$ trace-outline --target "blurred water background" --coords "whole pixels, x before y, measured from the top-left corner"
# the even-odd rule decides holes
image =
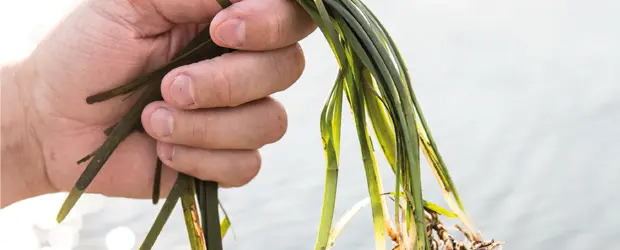
[[[620,166],[620,27],[620,2],[609,0],[580,1],[576,0],[410,0],[390,1],[366,0],[394,37],[410,68],[416,90],[434,135],[473,220],[486,236],[507,241],[506,249],[551,250],[617,249],[620,242]],[[225,239],[225,249],[313,249],[320,216],[324,176],[324,161],[318,124],[321,108],[335,77],[336,63],[322,35],[317,31],[303,42],[308,62],[304,75],[289,91],[276,95],[288,109],[290,122],[288,134],[280,142],[263,149],[263,169],[252,183],[240,189],[222,190],[222,198],[233,223],[232,231]],[[144,201],[87,196],[63,225],[54,224],[54,217],[65,194],[56,194],[30,200],[0,211],[0,250],[120,250],[137,249],[160,208]],[[7,61],[23,57],[62,15],[71,9],[76,0],[26,0],[14,1],[2,0],[0,5],[1,33],[0,60]],[[336,216],[340,215],[356,202],[366,197],[365,179],[354,126],[346,112],[343,124],[343,151]],[[370,249],[374,246],[370,213],[367,209],[357,217],[343,233],[334,249]],[[177,209],[162,233],[154,249],[189,250],[181,212]],[[441,194],[430,171],[423,168],[426,198],[441,203]]]

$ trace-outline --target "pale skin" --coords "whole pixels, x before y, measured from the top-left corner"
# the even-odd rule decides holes
[[[258,174],[261,164],[259,149],[281,139],[287,128],[287,116],[284,107],[269,95],[285,90],[298,80],[304,69],[304,56],[298,42],[316,29],[312,20],[294,0],[241,0],[223,11],[216,0],[86,0],[59,23],[29,56],[18,63],[3,66],[1,82],[2,100],[2,147],[0,177],[0,208],[31,197],[70,190],[87,164],[76,165],[76,161],[95,150],[106,138],[103,131],[117,121],[139,96],[120,97],[92,105],[85,103],[85,97],[117,86],[134,77],[163,65],[209,21],[213,40],[221,46],[237,49],[234,53],[174,69],[160,82],[164,101],[153,102],[144,109],[141,119],[146,133],[134,133],[121,144],[86,191],[107,196],[150,199],[157,156],[164,162],[162,181],[162,198],[166,195],[178,173],[182,172],[204,180],[218,181],[224,188],[244,186]]]

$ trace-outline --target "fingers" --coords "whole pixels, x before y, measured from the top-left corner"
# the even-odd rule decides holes
[[[216,181],[225,187],[235,187],[245,185],[256,176],[260,168],[261,162],[260,155],[257,150],[266,144],[272,143],[280,139],[286,131],[287,125],[286,113],[282,105],[272,99],[267,97],[232,108],[222,108],[191,110],[179,110],[171,107],[162,102],[155,102],[146,107],[142,116],[142,123],[147,133],[158,141],[157,154],[164,164],[177,171],[182,172],[200,179]]]
[[[290,45],[295,43],[309,35],[316,27],[312,19],[302,7],[295,0],[247,0],[234,4],[218,13],[213,20],[210,27],[213,41],[220,46],[242,50],[269,50]]]
[[[158,141],[173,144],[178,144],[192,147],[208,149],[258,149],[265,145],[278,141],[285,134],[287,127],[287,115],[281,104],[270,98],[264,98],[259,100],[244,104],[234,108],[224,108],[190,111],[173,109],[162,102],[155,102],[146,107],[142,115],[142,122],[146,132]]]
[[[165,101],[172,107],[189,109],[238,106],[243,103],[262,98],[276,92],[284,90],[291,86],[301,75],[305,67],[304,56],[300,46],[296,44],[280,49],[263,52],[243,52],[239,51],[209,60],[180,67],[172,71],[163,79],[161,91]]]
[[[261,162],[261,158],[258,150],[213,150],[201,149],[165,143],[159,143],[157,149],[158,154],[163,163],[178,171],[195,177],[202,180],[208,180],[217,182],[224,187],[238,187],[246,184],[252,180],[257,174],[260,168]]]

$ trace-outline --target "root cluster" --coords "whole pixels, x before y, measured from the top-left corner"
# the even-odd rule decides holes
[[[465,239],[461,241],[456,240],[447,230],[439,218],[438,214],[430,210],[426,210],[425,215],[428,222],[427,225],[427,231],[432,250],[501,250],[503,242],[494,240],[484,241],[475,238],[464,230],[458,225],[454,225],[465,237]]]

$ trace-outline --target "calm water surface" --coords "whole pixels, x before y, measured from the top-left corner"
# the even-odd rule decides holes
[[[389,29],[400,47],[411,71],[417,93],[436,139],[468,209],[478,227],[489,237],[505,240],[507,249],[550,250],[614,249],[620,242],[620,202],[616,198],[620,196],[620,51],[620,2],[600,0],[585,1],[565,0],[534,1],[444,0],[389,1],[389,6],[382,6],[386,1],[366,0]],[[318,125],[320,110],[336,75],[336,63],[321,34],[317,32],[303,42],[308,62],[303,78],[288,91],[277,95],[289,111],[289,131],[282,141],[263,149],[263,168],[255,181],[243,188],[222,191],[222,198],[233,223],[232,233],[225,238],[225,249],[313,249],[320,215],[324,176],[324,161]],[[93,211],[70,222],[64,232],[74,232],[73,250],[106,250],[106,239],[136,239],[136,249],[159,210],[148,202],[93,197],[92,201],[84,203],[85,211]],[[354,126],[346,112],[343,124],[343,154],[336,213],[337,217],[366,195],[365,179]],[[357,216],[343,233],[335,249],[370,249],[374,246],[369,210]],[[181,214],[178,208],[157,242],[156,249],[187,249],[187,237]],[[426,198],[441,203],[440,191],[430,171],[426,167],[423,172]],[[50,238],[49,231],[36,230],[35,235],[43,241]],[[117,227],[129,228],[133,233],[125,233]],[[3,237],[18,233],[8,230]],[[69,236],[55,231],[60,238]],[[392,188],[388,180],[385,187]]]

